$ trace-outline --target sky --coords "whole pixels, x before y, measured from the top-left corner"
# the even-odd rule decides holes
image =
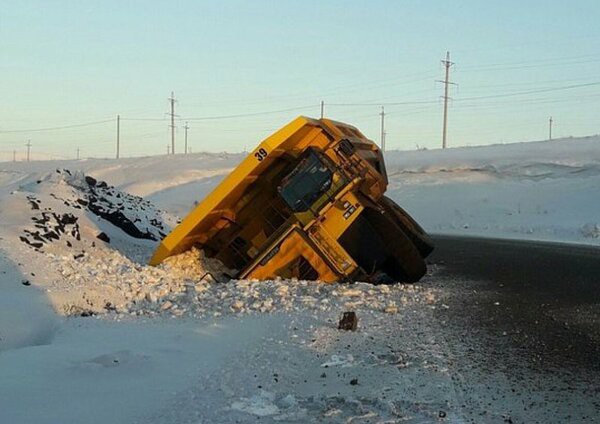
[[[385,107],[386,147],[392,149],[440,148],[441,142],[443,100],[443,67],[440,61],[449,50],[452,62],[449,112],[447,144],[451,147],[547,139],[549,116],[553,117],[553,137],[580,136],[600,133],[600,24],[600,2],[594,1],[398,1],[261,1],[153,1],[23,0],[3,3],[0,9],[0,155],[23,158],[27,141],[32,140],[32,158],[75,158],[78,148],[80,157],[111,157],[115,155],[116,115],[121,115],[121,156],[164,154],[170,141],[168,97],[173,90],[176,100],[176,152],[183,152],[185,122],[189,122],[188,141],[191,151],[233,152],[254,148],[263,138],[299,115],[319,117],[321,100],[325,105],[325,116],[355,125],[370,138],[379,143],[381,106]]]

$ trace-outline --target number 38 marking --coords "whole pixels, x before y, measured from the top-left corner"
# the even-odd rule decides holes
[[[257,152],[254,153],[255,158],[256,157],[258,161],[260,161],[264,160],[267,156],[268,153],[267,152],[264,148],[260,148]]]

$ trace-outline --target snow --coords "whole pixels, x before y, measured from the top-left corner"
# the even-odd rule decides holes
[[[267,315],[243,320],[227,319],[218,323],[204,322],[131,322],[121,323],[91,319],[65,320],[51,343],[3,352],[0,359],[0,421],[4,423],[44,423],[53,424],[61,422],[84,423],[132,423],[153,412],[157,406],[168,402],[178,390],[185,388],[196,375],[208,373],[216,369],[231,356],[260,342],[273,318]]]
[[[597,212],[600,208],[600,136],[581,138],[440,150],[407,152],[390,152],[385,156],[390,182],[389,195],[410,212],[429,232],[436,233],[581,243],[596,245],[600,244],[599,230],[600,218]]]
[[[482,411],[461,412],[465,390],[457,363],[472,348],[462,336],[449,334],[434,313],[449,308],[444,287],[434,285],[438,270],[434,265],[422,284],[377,286],[364,283],[327,285],[297,280],[249,281],[227,279],[228,270],[194,249],[155,268],[145,265],[157,242],[244,157],[238,154],[200,154],[112,160],[5,162],[0,167],[0,422],[21,423],[131,423],[246,422],[258,419],[268,422],[393,422],[401,420],[424,422],[445,418],[450,422],[465,422]],[[391,195],[430,232],[554,240],[600,244],[600,137],[586,138],[449,150],[386,153]],[[489,403],[493,419],[503,420],[517,394],[500,401],[484,388],[478,396]],[[336,328],[341,312],[355,310],[359,318],[358,331],[342,332]],[[540,389],[539,396],[554,396],[547,389]],[[488,377],[475,374],[479,382]]]

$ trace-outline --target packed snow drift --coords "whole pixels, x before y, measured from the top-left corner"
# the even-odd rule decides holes
[[[389,152],[386,157],[390,182],[389,195],[409,211],[428,232],[450,234],[581,243],[600,245],[600,136],[580,138],[427,151]]]

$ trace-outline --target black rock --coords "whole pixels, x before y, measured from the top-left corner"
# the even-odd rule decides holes
[[[358,385],[358,380],[359,379],[355,378],[350,381],[350,385]]]
[[[56,231],[47,231],[46,233],[42,234],[42,237],[49,241],[55,240],[59,240],[60,238]]]
[[[90,176],[85,176],[85,180],[88,185],[92,187],[96,186],[97,180],[94,178]]]
[[[110,238],[106,233],[102,232],[95,237],[107,243],[110,243]]]
[[[41,248],[43,245],[43,243],[39,242],[33,242],[31,241],[27,238],[23,236],[20,236],[19,239],[23,242],[34,248]]]
[[[343,312],[343,315],[338,324],[338,329],[342,330],[351,331],[355,331],[357,328],[358,318],[355,312],[351,311]]]
[[[61,222],[66,225],[73,224],[75,224],[78,220],[78,218],[72,214],[68,213],[66,213],[62,215]]]

